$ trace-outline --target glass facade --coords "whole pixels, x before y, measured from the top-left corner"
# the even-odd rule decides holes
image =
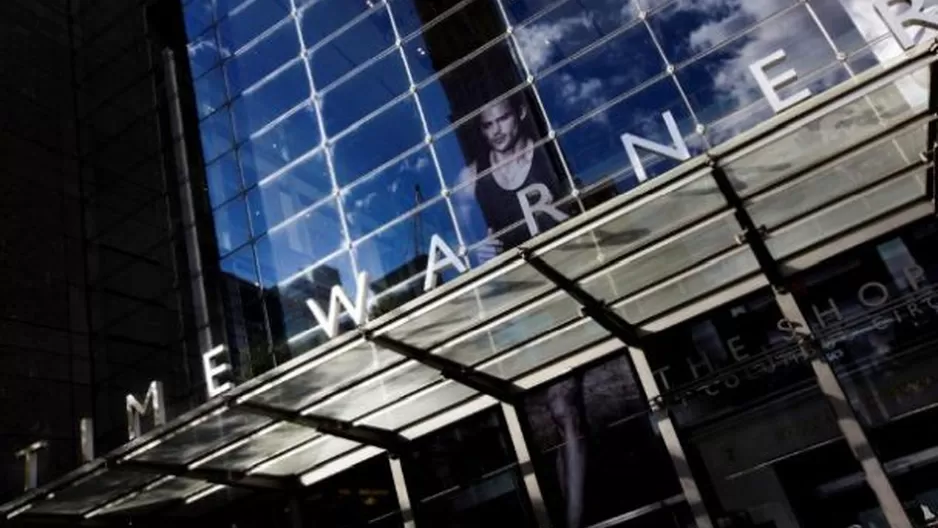
[[[839,0],[700,3],[646,0],[477,0],[473,1],[389,0],[258,0],[243,2],[190,0],[185,9],[204,154],[223,270],[238,280],[236,322],[248,336],[231,345],[258,365],[246,377],[304,351],[326,339],[304,302],[310,298],[325,303],[333,285],[354,291],[357,274],[368,273],[367,293],[372,314],[384,313],[421,294],[432,235],[439,235],[469,267],[477,267],[544,230],[676,166],[680,161],[652,150],[637,150],[642,165],[637,172],[622,142],[625,133],[670,146],[679,134],[690,156],[712,149],[776,114],[750,65],[783,49],[786,59],[764,70],[770,78],[794,69],[798,79],[779,88],[772,98],[795,101],[805,90],[817,95],[899,52],[888,48],[889,34],[870,8]],[[451,268],[440,275],[444,282],[457,274]],[[676,132],[669,130],[663,112],[672,117]]]

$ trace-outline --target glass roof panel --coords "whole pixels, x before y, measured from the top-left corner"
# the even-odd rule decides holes
[[[726,212],[709,221],[700,224],[675,237],[627,258],[615,264],[608,270],[585,281],[582,285],[589,294],[606,301],[613,301],[633,294],[678,274],[716,255],[738,246],[736,237],[742,230],[732,213]],[[561,267],[560,271],[566,273],[566,269]]]
[[[414,392],[442,378],[438,371],[412,361],[409,361],[371,380],[356,386],[320,404],[316,405],[304,412],[313,415],[330,417],[347,421],[351,421]]]
[[[357,346],[332,354],[300,370],[298,374],[287,378],[270,389],[251,398],[251,400],[298,411],[321,398],[337,388],[351,383],[402,359],[400,355],[387,350],[375,348],[369,343],[364,342]]]
[[[389,332],[387,336],[426,350],[439,343],[452,337],[473,324],[477,324],[512,307],[517,306],[550,288],[550,284],[535,271],[526,265],[519,265],[513,269],[459,295],[440,306],[436,306],[405,324]]]
[[[532,370],[542,367],[548,363],[579,351],[585,347],[610,336],[608,332],[596,323],[589,319],[584,319],[561,332],[530,344],[508,354],[504,357],[485,367],[482,370],[504,379],[514,379]]]
[[[541,257],[556,269],[562,269],[565,275],[572,278],[577,278],[611,260],[647,245],[682,227],[693,223],[728,205],[708,170],[691,175],[683,181],[669,185],[650,199],[639,198],[635,204],[613,220],[553,249]]]
[[[797,219],[830,202],[855,192],[879,181],[885,177],[919,161],[919,154],[927,149],[927,123],[920,122],[905,128],[901,131],[841,160],[831,166],[824,167],[755,199],[746,206],[757,225],[773,229],[786,222]]]
[[[263,461],[289,449],[311,440],[319,434],[314,429],[286,422],[282,422],[277,424],[269,431],[255,437],[237,448],[216,457],[205,463],[205,467],[217,468],[230,471],[246,471]]]
[[[889,212],[927,197],[926,181],[927,175],[924,170],[914,170],[894,178],[863,193],[837,203],[798,222],[770,234],[766,241],[770,251],[777,259],[784,259],[804,249],[834,237]]]
[[[801,126],[779,139],[733,158],[722,166],[742,196],[747,197],[766,187],[809,168],[814,164],[859,141],[883,132],[886,128],[928,109],[929,65],[904,76],[863,96],[857,97]]]
[[[257,468],[256,473],[278,476],[289,476],[303,473],[338,456],[354,449],[361,444],[337,437],[322,436],[310,442],[306,446],[278,459]]]
[[[95,508],[158,479],[157,475],[116,471],[104,471],[81,481],[77,484],[68,487],[56,492],[52,498],[38,502],[28,511],[32,514],[81,515]]]
[[[183,500],[188,497],[212,487],[216,485],[202,481],[171,477],[156,482],[140,492],[109,505],[100,511],[101,515],[136,513],[139,510],[166,505],[166,503]]]
[[[152,448],[132,457],[133,460],[174,464],[186,464],[227,444],[234,441],[239,437],[258,430],[273,421],[268,418],[234,410],[227,410],[178,433]]]
[[[407,426],[464,401],[469,398],[478,394],[475,390],[447,379],[431,388],[362,420],[364,424],[395,430],[401,430]]]

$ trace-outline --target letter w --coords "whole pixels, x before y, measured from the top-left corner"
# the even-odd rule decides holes
[[[356,281],[357,292],[354,305],[342,288],[338,285],[333,286],[330,292],[329,301],[328,316],[314,299],[306,299],[307,305],[312,312],[316,320],[330,338],[336,337],[339,332],[339,319],[340,305],[345,309],[354,322],[358,325],[364,324],[367,319],[367,309],[366,302],[368,277],[366,272],[360,272]]]

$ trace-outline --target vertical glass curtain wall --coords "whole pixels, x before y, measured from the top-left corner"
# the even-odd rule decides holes
[[[799,79],[778,91],[782,100],[806,89],[816,94],[896,54],[884,25],[874,20],[871,7],[840,0],[787,0],[702,2],[647,0],[190,0],[184,5],[206,168],[222,262],[238,296],[234,323],[247,335],[232,348],[247,347],[275,357],[256,363],[260,371],[325,339],[306,305],[306,298],[326,303],[331,286],[340,285],[352,294],[357,274],[366,271],[372,314],[386,312],[421,294],[431,236],[438,235],[472,268],[550,227],[677,165],[677,160],[641,150],[644,176],[632,167],[620,137],[627,132],[666,145],[674,144],[663,113],[670,113],[692,156],[721,143],[774,115],[748,66],[782,48],[788,58],[769,73],[797,70]],[[542,198],[555,205],[556,215],[538,211],[528,223],[515,193],[537,184],[529,203]],[[456,272],[443,271],[444,282]]]

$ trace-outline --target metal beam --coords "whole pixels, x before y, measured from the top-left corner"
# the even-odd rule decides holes
[[[409,441],[404,436],[385,429],[364,425],[357,425],[344,421],[331,418],[304,414],[298,411],[290,411],[253,401],[249,400],[241,403],[237,408],[253,414],[291,423],[310,428],[327,435],[338,437],[381,448],[393,453],[403,453]]]
[[[639,330],[621,317],[604,302],[594,297],[583,289],[573,280],[566,276],[539,257],[533,255],[527,251],[522,251],[521,257],[540,274],[576,301],[582,308],[583,314],[590,318],[625,344],[632,346],[640,346],[640,335]]]
[[[244,488],[254,490],[287,490],[299,487],[299,483],[295,479],[237,472],[204,467],[190,468],[183,464],[174,464],[130,459],[112,467],[113,470],[122,470],[140,473],[150,473],[158,475],[167,475],[204,481],[234,487]]]
[[[513,404],[517,403],[522,393],[522,389],[511,382],[477,370],[465,365],[444,357],[430,353],[424,350],[386,336],[379,336],[364,332],[363,337],[377,346],[390,350],[440,372],[445,378],[450,379],[496,399],[504,403]]]

